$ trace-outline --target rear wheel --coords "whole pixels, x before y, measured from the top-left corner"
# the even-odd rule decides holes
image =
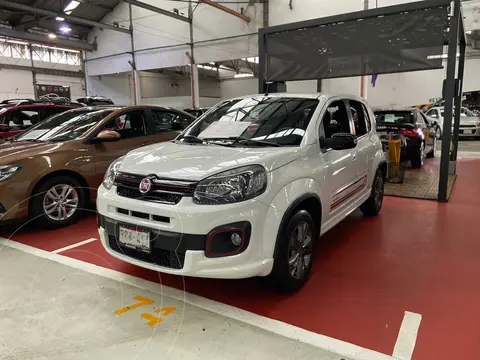
[[[440,127],[438,126],[437,125],[435,133],[436,135],[436,139],[440,140],[442,136],[442,132]]]
[[[425,149],[423,141],[418,152],[411,160],[412,169],[413,168],[421,168],[423,165],[423,163],[425,155]]]
[[[268,278],[273,286],[279,291],[287,293],[292,293],[298,291],[308,279],[312,265],[314,245],[317,238],[316,229],[311,215],[305,210],[299,210],[290,219],[286,228],[279,230],[282,231],[280,237],[272,271]]]
[[[376,216],[380,211],[382,207],[383,202],[384,190],[384,175],[382,169],[377,169],[373,183],[370,197],[360,206],[360,209],[364,215],[371,216]]]
[[[85,191],[76,180],[67,176],[58,176],[46,180],[38,187],[32,197],[30,213],[36,224],[40,227],[50,229],[60,228],[75,223],[80,217],[86,201]]]

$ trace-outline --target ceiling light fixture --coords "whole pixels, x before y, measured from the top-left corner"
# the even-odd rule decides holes
[[[50,39],[55,39],[57,36],[55,34],[51,33],[49,33],[48,36]]]
[[[237,73],[239,74],[235,74],[234,77],[235,78],[240,78],[253,77],[254,75],[250,73]]]
[[[62,31],[64,33],[69,33],[72,29],[69,27],[65,25],[61,27],[60,26],[60,31]]]
[[[63,22],[65,19],[66,18],[60,17],[56,17],[56,21],[61,22]]]
[[[64,11],[65,13],[70,12],[77,8],[81,2],[73,0],[64,8]]]

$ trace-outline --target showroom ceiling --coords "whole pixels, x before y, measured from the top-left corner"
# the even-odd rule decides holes
[[[99,21],[115,8],[120,1],[116,0],[80,0],[76,1],[68,0],[12,0],[10,1],[0,1],[0,20],[4,26],[8,26],[21,31],[27,30],[41,33],[54,34],[60,36],[86,39],[93,26],[86,24],[82,24],[74,23],[65,19],[62,15],[68,16],[69,15],[92,21]],[[57,13],[59,16],[48,16],[21,9],[15,9],[7,5],[9,2],[28,6]]]

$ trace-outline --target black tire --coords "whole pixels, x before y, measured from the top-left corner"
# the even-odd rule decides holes
[[[360,206],[360,209],[364,215],[369,216],[376,216],[380,211],[382,207],[383,201],[384,191],[385,175],[381,169],[377,169],[374,180],[372,186],[370,197]]]
[[[437,145],[437,138],[434,138],[433,140],[434,142],[432,148],[432,150],[428,153],[426,155],[427,158],[434,158],[435,156],[436,149]]]
[[[46,229],[52,229],[61,228],[72,224],[78,221],[81,216],[86,203],[86,191],[76,179],[68,176],[58,176],[56,177],[48,178],[40,184],[32,195],[32,198],[30,204],[30,216],[38,227]],[[69,193],[74,197],[76,193],[78,204],[70,216],[69,212],[74,209],[68,205],[66,199],[64,208],[65,208],[69,216],[62,219],[60,217],[60,210],[55,210],[59,218],[58,220],[53,219],[51,216],[47,215],[44,205],[46,201],[52,201],[48,206],[52,206],[53,202],[47,194],[53,187],[67,186],[71,187],[74,191]]]
[[[301,289],[307,280],[311,271],[314,256],[313,255],[318,234],[313,220],[310,214],[305,210],[299,210],[290,218],[286,227],[282,229],[280,229],[281,233],[278,239],[277,249],[274,261],[274,265],[271,273],[267,278],[270,284],[277,290],[283,293],[294,293]],[[310,230],[311,243],[310,252],[310,257],[307,265],[305,267],[305,256],[308,256],[307,251],[299,256],[303,263],[300,264],[301,274],[294,270],[295,274],[299,274],[298,278],[291,273],[289,262],[291,254],[292,249],[290,241],[292,236],[299,226],[302,226],[303,223],[307,224]]]
[[[417,153],[411,160],[411,164],[412,168],[417,169],[422,168],[423,164],[423,153],[422,148],[423,147],[419,148]],[[422,146],[424,146],[423,144],[422,142]]]

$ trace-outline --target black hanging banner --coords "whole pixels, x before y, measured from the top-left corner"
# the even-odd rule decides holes
[[[70,86],[55,85],[37,84],[37,92],[39,99],[60,100],[58,99],[71,101]]]

